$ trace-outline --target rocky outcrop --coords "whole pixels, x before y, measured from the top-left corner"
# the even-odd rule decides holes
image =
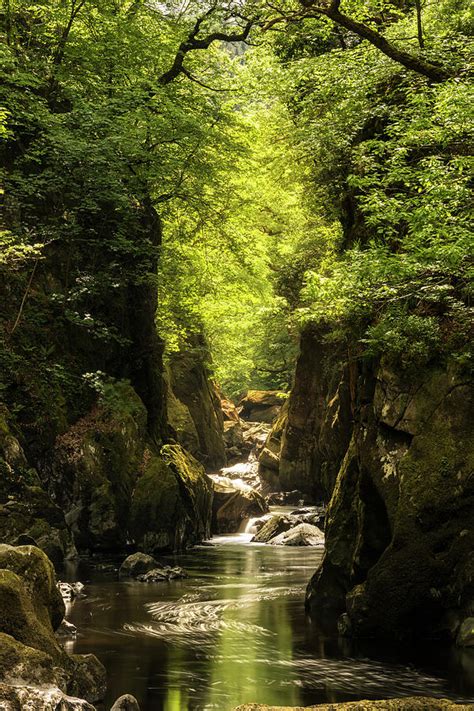
[[[62,509],[56,504],[45,489],[37,471],[29,466],[22,448],[9,423],[9,415],[5,408],[0,411],[0,542],[14,544],[24,541],[35,544],[45,552],[53,562],[60,563],[65,559],[72,558],[78,555]]]
[[[270,431],[265,441],[264,446],[259,455],[259,473],[262,479],[268,483],[271,490],[274,491],[281,489],[281,483],[279,478],[280,462],[280,455],[282,443],[282,438],[287,426],[288,420],[288,412],[290,399],[287,399],[273,423]]]
[[[172,355],[167,369],[167,409],[169,426],[177,441],[192,453],[209,470],[218,469],[226,464],[226,458],[223,436],[224,428],[220,397],[217,388],[211,379],[206,363],[209,354],[203,337],[195,336],[188,348]]]
[[[199,462],[179,445],[167,445],[162,448],[159,456],[146,449],[144,460],[144,470],[135,487],[132,498],[130,520],[130,531],[139,547],[151,554],[166,550],[179,550],[210,537],[210,526],[213,491],[212,483]]]
[[[79,698],[72,701],[79,703],[81,699],[93,703],[102,699],[105,693],[105,669],[94,655],[67,655],[55,638],[54,632],[59,626],[64,616],[64,604],[57,587],[53,566],[45,554],[35,546],[14,547],[0,544],[0,671],[3,683],[0,689],[0,699],[29,700],[35,692],[31,687],[41,687],[59,701],[64,694]],[[64,708],[90,708],[86,705],[72,705]],[[22,691],[17,687],[28,687]],[[34,708],[43,708],[38,704]]]
[[[343,351],[339,352],[334,344],[326,345],[323,338],[324,334],[308,326],[301,336],[299,357],[297,361],[294,382],[287,407],[276,422],[260,458],[263,476],[268,478],[281,489],[288,491],[297,489],[308,495],[314,500],[322,499],[328,501],[332,493],[339,466],[350,440],[352,428],[351,388],[353,389],[354,375],[352,366],[346,365],[347,354]]]
[[[240,417],[245,420],[255,422],[264,422],[270,425],[279,414],[281,408],[287,397],[286,393],[278,391],[267,391],[249,390],[245,395],[238,403],[238,408],[240,412]]]
[[[66,519],[73,532],[78,547],[104,551],[122,550],[127,539],[129,508],[132,491],[140,474],[146,439],[147,412],[142,402],[130,385],[125,382],[110,384],[106,403],[95,407],[87,416],[81,419],[56,441],[50,480],[50,491],[65,513]]]
[[[347,633],[362,636],[403,637],[407,635],[447,636],[455,638],[462,621],[472,615],[474,599],[474,579],[472,559],[474,536],[472,525],[474,514],[474,464],[471,392],[466,379],[457,367],[432,368],[410,375],[381,364],[359,370],[354,395],[354,425],[350,441],[340,466],[326,521],[326,552],[322,565],[308,586],[307,605],[312,615],[321,619],[346,614],[343,626]]]

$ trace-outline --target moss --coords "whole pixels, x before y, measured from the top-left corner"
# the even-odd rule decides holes
[[[12,679],[22,679],[27,675],[30,683],[45,685],[51,684],[56,685],[60,684],[60,676],[59,671],[54,665],[52,656],[32,647],[26,645],[19,642],[10,635],[4,633],[0,633],[0,677],[5,680]]]

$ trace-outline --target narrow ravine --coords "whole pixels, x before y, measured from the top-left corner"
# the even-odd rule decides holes
[[[120,561],[99,559],[83,560],[65,571],[69,580],[85,580],[85,597],[77,597],[68,610],[67,618],[78,628],[78,635],[65,643],[69,653],[95,653],[108,669],[108,689],[103,708],[107,708],[120,694],[131,693],[138,699],[142,711],[193,711],[208,709],[229,711],[239,704],[251,702],[284,705],[305,705],[314,703],[418,695],[464,700],[474,696],[470,669],[463,666],[463,653],[427,645],[404,647],[354,641],[325,635],[304,613],[305,586],[322,559],[322,546],[276,546],[251,542],[259,525],[257,516],[243,520],[238,532],[215,534],[211,540],[185,553],[161,559],[163,563],[184,567],[188,578],[148,584],[134,580],[117,580],[117,567]],[[246,461],[224,469],[216,479],[228,476],[237,486],[247,487],[258,477],[254,450]],[[268,515],[293,513],[296,506],[271,506]]]

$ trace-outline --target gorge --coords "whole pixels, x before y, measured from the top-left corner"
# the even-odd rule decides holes
[[[474,469],[472,399],[472,150],[471,17],[467,0],[428,3],[363,1],[160,3],[145,0],[8,0],[1,4],[0,162],[2,179],[0,241],[0,709],[178,711],[316,707],[365,709],[474,708]]]

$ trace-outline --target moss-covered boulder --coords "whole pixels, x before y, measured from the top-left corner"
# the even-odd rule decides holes
[[[130,500],[133,488],[141,470],[146,439],[146,427],[147,413],[142,402],[130,385],[124,381],[108,386],[107,399],[74,425],[56,441],[50,485],[56,499],[60,504],[73,531],[78,547],[99,550],[121,550],[126,542]]]
[[[24,686],[35,685],[58,687],[61,692],[66,692],[93,702],[100,700],[105,694],[105,668],[93,655],[79,655],[69,656],[59,644],[54,633],[64,617],[64,604],[58,589],[53,566],[45,554],[36,546],[17,546],[0,545],[0,675],[6,685]]]
[[[131,509],[130,530],[139,547],[150,553],[166,550],[179,550],[210,537],[210,529],[212,498],[212,483],[199,462],[179,445],[166,445],[161,450],[160,455],[146,450],[144,470],[133,492]]]
[[[274,390],[250,390],[238,401],[238,408],[242,419],[254,422],[262,422],[271,424],[279,414],[281,409],[287,398],[286,393]]]
[[[49,493],[45,490],[36,470],[29,466],[22,448],[10,424],[10,416],[5,408],[0,407],[0,542],[12,544],[17,542],[21,536],[27,536],[46,553],[56,565],[65,559],[77,556],[71,532],[68,527],[62,510],[52,499]]]

